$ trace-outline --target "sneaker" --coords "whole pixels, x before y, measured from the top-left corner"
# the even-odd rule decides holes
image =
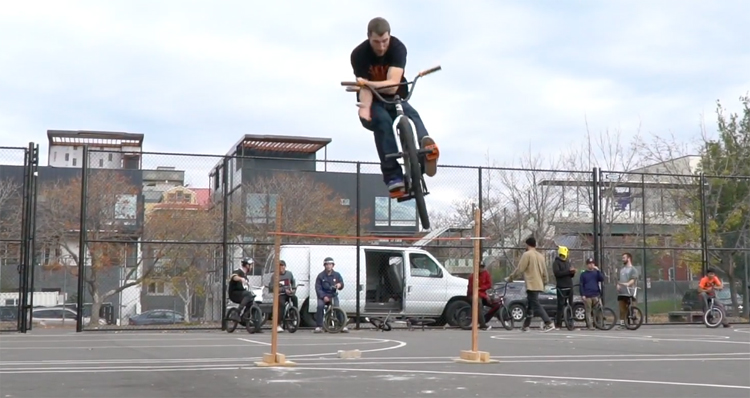
[[[322,327],[316,327],[313,332],[314,333],[321,333],[323,332]]]
[[[542,332],[546,333],[547,332],[552,331],[557,329],[554,324],[551,323],[546,325],[542,328]]]
[[[523,326],[521,329],[522,332],[527,332],[529,329],[529,327],[527,326]]]
[[[341,333],[349,333],[349,329],[346,327],[344,327],[341,331]]]
[[[429,136],[424,136],[421,141],[421,149],[432,149],[432,152],[425,154],[425,174],[430,177],[432,177],[436,174],[437,170],[437,161],[439,157],[439,151],[438,147],[433,139]]]
[[[282,326],[277,326],[277,332],[284,332],[284,330]]]
[[[488,331],[492,329],[492,326],[488,325],[486,327],[482,328],[481,329],[481,330],[486,331]]]
[[[392,179],[387,183],[388,189],[392,194],[395,191],[402,191],[405,187],[404,182],[402,177],[397,177]]]

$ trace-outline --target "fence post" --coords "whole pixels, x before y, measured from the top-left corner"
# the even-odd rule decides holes
[[[221,304],[220,308],[221,330],[226,330],[226,324],[224,318],[226,313],[227,299],[227,285],[229,261],[229,232],[228,228],[229,222],[229,193],[228,172],[229,158],[224,156],[222,164],[222,174],[221,178],[222,194],[222,210],[223,214],[222,233],[222,265]],[[240,190],[242,196],[245,193]]]
[[[38,178],[39,144],[30,143],[30,160],[29,164],[30,170],[28,196],[29,194],[29,203],[27,212],[25,217],[28,227],[26,244],[28,244],[26,275],[27,280],[26,284],[27,288],[27,294],[29,294],[27,315],[28,315],[27,325],[29,330],[33,330],[33,315],[32,310],[34,307],[34,301],[35,263],[36,265],[35,251],[36,211]]]
[[[705,172],[700,172],[700,187],[699,192],[700,196],[701,220],[701,227],[700,231],[701,235],[702,269],[704,275],[708,267],[708,225],[706,199],[705,187],[706,183]]]
[[[592,213],[593,231],[592,231],[594,240],[593,245],[594,249],[594,259],[597,265],[601,267],[600,257],[599,232],[600,209],[599,206],[600,203],[598,199],[600,194],[599,191],[599,178],[598,168],[594,167],[592,171]]]
[[[356,205],[356,271],[356,319],[355,329],[359,331],[360,327],[361,306],[360,297],[360,290],[362,285],[360,280],[361,276],[361,260],[360,256],[361,240],[361,162],[356,162],[356,191],[355,195]]]
[[[642,256],[643,260],[644,296],[644,316],[647,324],[648,322],[648,288],[647,253],[646,220],[646,198],[645,191],[646,193],[645,175],[641,174],[642,203]]]
[[[19,292],[19,299],[17,305],[17,330],[22,333],[27,333],[27,311],[28,293],[27,278],[28,248],[27,241],[30,227],[27,216],[31,198],[29,192],[29,188],[31,168],[31,153],[32,143],[29,143],[29,148],[25,149],[24,154],[24,174],[22,188],[22,211],[21,234],[21,240],[19,244],[19,263],[17,269],[19,278],[18,282]]]
[[[82,152],[81,181],[80,224],[78,261],[78,274],[77,285],[78,283],[77,303],[76,332],[83,332],[84,279],[85,273],[86,245],[87,225],[86,226],[87,204],[87,196],[88,170],[89,154],[87,145],[83,145]]]

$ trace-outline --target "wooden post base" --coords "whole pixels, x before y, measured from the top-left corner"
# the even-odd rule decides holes
[[[263,354],[263,360],[260,362],[255,362],[256,366],[261,367],[289,367],[294,366],[297,364],[288,360],[287,362],[285,355],[277,353],[275,356],[269,353]]]
[[[491,359],[489,352],[479,351],[462,350],[460,353],[460,357],[453,360],[458,363],[475,364],[481,364],[498,363],[499,361]]]
[[[358,350],[339,350],[337,354],[339,359],[357,359],[361,358],[361,351],[357,349]]]

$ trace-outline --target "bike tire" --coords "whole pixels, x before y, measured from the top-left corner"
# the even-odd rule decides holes
[[[616,314],[613,309],[608,307],[604,307],[596,311],[595,326],[598,329],[607,331],[612,329],[616,324],[618,319]],[[612,321],[608,323],[606,319],[611,319]]]
[[[503,327],[507,330],[514,330],[514,323],[513,318],[510,314],[509,310],[505,307],[502,307],[498,312],[497,317]]]
[[[246,313],[246,321],[245,326],[248,333],[252,334],[260,332],[261,330],[263,319],[263,314],[261,310],[256,306],[252,306]]]
[[[404,151],[406,155],[404,160],[405,172],[409,179],[409,188],[415,201],[417,210],[423,229],[430,229],[430,222],[423,191],[421,166],[419,160],[418,147],[415,141],[415,135],[408,120],[405,116],[400,119],[398,126],[400,136],[405,147]]]
[[[464,330],[472,330],[472,307],[468,306],[469,307],[462,307],[456,314],[456,320],[459,327]]]
[[[335,307],[329,310],[326,314],[324,318],[323,327],[326,332],[331,333],[338,333],[346,326],[346,322],[347,318],[346,314],[341,308]]]
[[[639,329],[643,322],[643,314],[641,309],[633,305],[630,309],[630,313],[624,323],[626,328],[629,330],[635,330]]]
[[[239,322],[231,318],[240,312],[235,308],[230,308],[227,312],[225,318],[225,328],[227,333],[233,333],[236,329],[238,325]]]
[[[572,307],[568,306],[565,306],[564,311],[564,320],[566,324],[566,328],[570,331],[573,331],[575,327],[575,322]]]
[[[283,327],[287,332],[291,333],[295,333],[298,329],[301,320],[299,312],[297,308],[291,306],[286,312],[284,316],[283,323]]]
[[[717,328],[722,322],[724,318],[724,313],[718,307],[713,307],[706,311],[703,316],[704,320],[704,324],[709,328]],[[713,317],[709,316],[714,313]],[[709,322],[709,317],[711,319]]]

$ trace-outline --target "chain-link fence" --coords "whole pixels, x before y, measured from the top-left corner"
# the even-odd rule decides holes
[[[434,325],[455,324],[453,314],[468,303],[467,287],[473,264],[473,209],[481,210],[481,255],[496,288],[518,264],[527,236],[535,236],[548,264],[549,282],[539,300],[552,318],[559,310],[553,266],[560,245],[568,248],[567,264],[576,271],[572,282],[577,285],[590,257],[603,272],[605,304],[616,309],[616,288],[626,252],[639,274],[637,303],[649,323],[693,322],[701,310],[696,288],[706,266],[715,267],[728,288],[720,294],[735,323],[747,311],[748,179],[743,177],[589,171],[533,170],[485,167],[440,166],[436,176],[426,178],[431,229],[421,229],[414,201],[399,201],[389,196],[378,163],[321,161],[309,156],[278,158],[233,155],[223,156],[141,153],[127,157],[123,152],[85,149],[87,159],[76,167],[45,167],[40,170],[36,195],[33,270],[25,288],[18,267],[22,257],[24,148],[0,149],[0,178],[2,265],[3,328],[17,329],[18,302],[4,296],[31,291],[35,307],[66,307],[60,314],[34,313],[34,318],[63,317],[63,323],[74,325],[77,308],[82,307],[85,329],[136,328],[220,328],[230,301],[227,292],[229,276],[245,257],[255,261],[247,276],[265,310],[271,311],[266,279],[271,271],[277,201],[284,203],[282,258],[303,287],[297,293],[304,326],[316,327],[317,296],[314,279],[322,271],[324,257],[333,257],[346,287],[341,292],[342,307],[356,324],[387,317],[434,319]],[[513,282],[519,289],[508,289],[508,300],[521,322],[526,307],[522,281]],[[578,288],[574,297],[575,315],[580,315],[582,302]]]

